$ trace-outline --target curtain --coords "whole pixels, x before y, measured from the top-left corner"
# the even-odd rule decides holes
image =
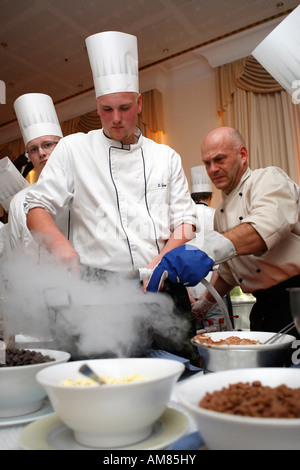
[[[0,159],[5,157],[7,156],[13,161],[24,152],[24,143],[22,138],[20,138],[15,140],[8,143],[2,144],[0,146]]]
[[[278,83],[258,62],[253,56],[216,68],[216,75],[218,113],[222,113],[223,124],[238,129],[246,141],[249,152],[249,164],[252,169],[273,165],[281,168],[295,181],[299,183],[300,153],[299,141],[300,129],[300,105],[293,104],[290,96]]]
[[[138,125],[142,132],[144,136],[149,138],[161,144],[163,135],[164,127],[163,106],[161,93],[157,90],[153,89],[142,94],[142,110],[138,118]]]

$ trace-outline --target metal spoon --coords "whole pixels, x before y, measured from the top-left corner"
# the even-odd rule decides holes
[[[293,321],[281,330],[272,336],[262,344],[272,344],[283,335],[284,336],[289,331],[295,327],[294,321]]]
[[[101,379],[87,364],[83,364],[79,369],[80,372],[84,375],[101,385],[104,383]]]
[[[233,331],[233,327],[230,318],[226,305],[224,301],[214,287],[213,287],[205,278],[200,281],[207,289],[215,299],[220,307],[224,316],[224,319],[227,331]]]

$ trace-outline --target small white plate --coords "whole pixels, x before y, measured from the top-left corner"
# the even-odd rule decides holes
[[[26,450],[99,450],[81,445],[75,441],[71,429],[64,425],[55,413],[54,414],[32,423],[24,428],[19,437],[19,441],[22,448]],[[187,432],[189,421],[186,415],[175,409],[168,407],[158,421],[154,424],[152,434],[144,440],[130,446],[123,447],[117,449],[126,450],[153,450],[164,449],[174,442]]]
[[[40,409],[32,413],[27,414],[13,417],[0,418],[0,427],[17,425],[20,424],[25,424],[30,422],[44,417],[50,414],[51,414],[55,413],[52,407],[48,398],[45,398]]]

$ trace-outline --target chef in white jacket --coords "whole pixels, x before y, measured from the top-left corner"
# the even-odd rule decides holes
[[[86,134],[80,133],[65,137],[58,143],[36,185],[26,196],[25,205],[28,228],[35,233],[53,256],[60,259],[69,269],[80,270],[82,265],[101,270],[126,273],[141,268],[153,268],[165,253],[193,238],[197,222],[195,206],[190,195],[180,156],[171,148],[144,137],[136,126],[137,118],[142,106],[142,98],[139,92],[137,38],[129,34],[110,31],[92,35],[86,39],[87,50],[92,70],[96,96],[97,109],[103,128]],[[70,209],[70,237],[69,242],[53,222],[64,206]],[[192,316],[186,289],[182,286],[183,299],[180,304],[186,314]],[[194,331],[194,321],[190,320],[193,329],[186,334],[190,339]],[[191,351],[188,339],[187,348]]]
[[[47,95],[39,93],[29,93],[18,97],[14,104],[16,114],[26,150],[25,153],[28,159],[32,164],[38,176],[40,175],[57,143],[63,136],[54,105],[51,97]],[[12,249],[19,247],[25,248],[27,254],[36,254],[39,258],[39,247],[29,230],[28,231],[26,220],[26,215],[24,211],[24,202],[26,194],[37,184],[33,183],[17,193],[10,202],[10,207],[8,221],[8,233],[9,247]],[[65,211],[58,223],[67,236],[67,225],[68,217]]]
[[[98,112],[104,129],[92,131],[86,134],[78,133],[66,137],[59,142],[36,186],[27,194],[25,202],[29,229],[41,235],[49,251],[69,264],[81,264],[112,271],[128,271],[146,267],[154,267],[164,253],[192,238],[196,220],[196,211],[190,196],[188,186],[179,155],[166,145],[158,144],[144,137],[136,126],[137,117],[142,105],[138,84],[137,40],[135,36],[116,32],[104,32],[88,37],[86,43],[94,80]],[[71,216],[70,242],[58,231],[53,221],[64,206],[69,207]]]

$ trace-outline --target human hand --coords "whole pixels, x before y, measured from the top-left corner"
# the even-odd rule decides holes
[[[214,261],[203,252],[193,245],[182,245],[170,251],[163,256],[160,262],[154,270],[151,276],[147,287],[147,291],[156,292],[160,289],[162,283],[167,277],[173,283],[181,283],[187,286],[195,286],[205,277],[211,269],[214,263]]]
[[[203,251],[193,245],[185,244],[173,249],[164,255],[158,265],[154,270],[147,287],[147,291],[157,292],[166,276],[174,283],[181,283],[187,286],[196,286],[201,280],[207,276],[213,265],[226,261],[236,256],[236,251],[232,242],[227,238],[221,234],[215,231],[210,231],[204,236]]]
[[[76,275],[80,275],[81,270],[80,263],[80,259],[78,254],[69,242],[68,239],[64,241],[57,242],[52,245],[51,252],[54,258],[60,262],[65,268]]]
[[[215,303],[216,302],[212,302],[208,301],[204,296],[203,298],[195,302],[192,306],[192,312],[197,316],[203,316],[206,312],[212,308]]]

